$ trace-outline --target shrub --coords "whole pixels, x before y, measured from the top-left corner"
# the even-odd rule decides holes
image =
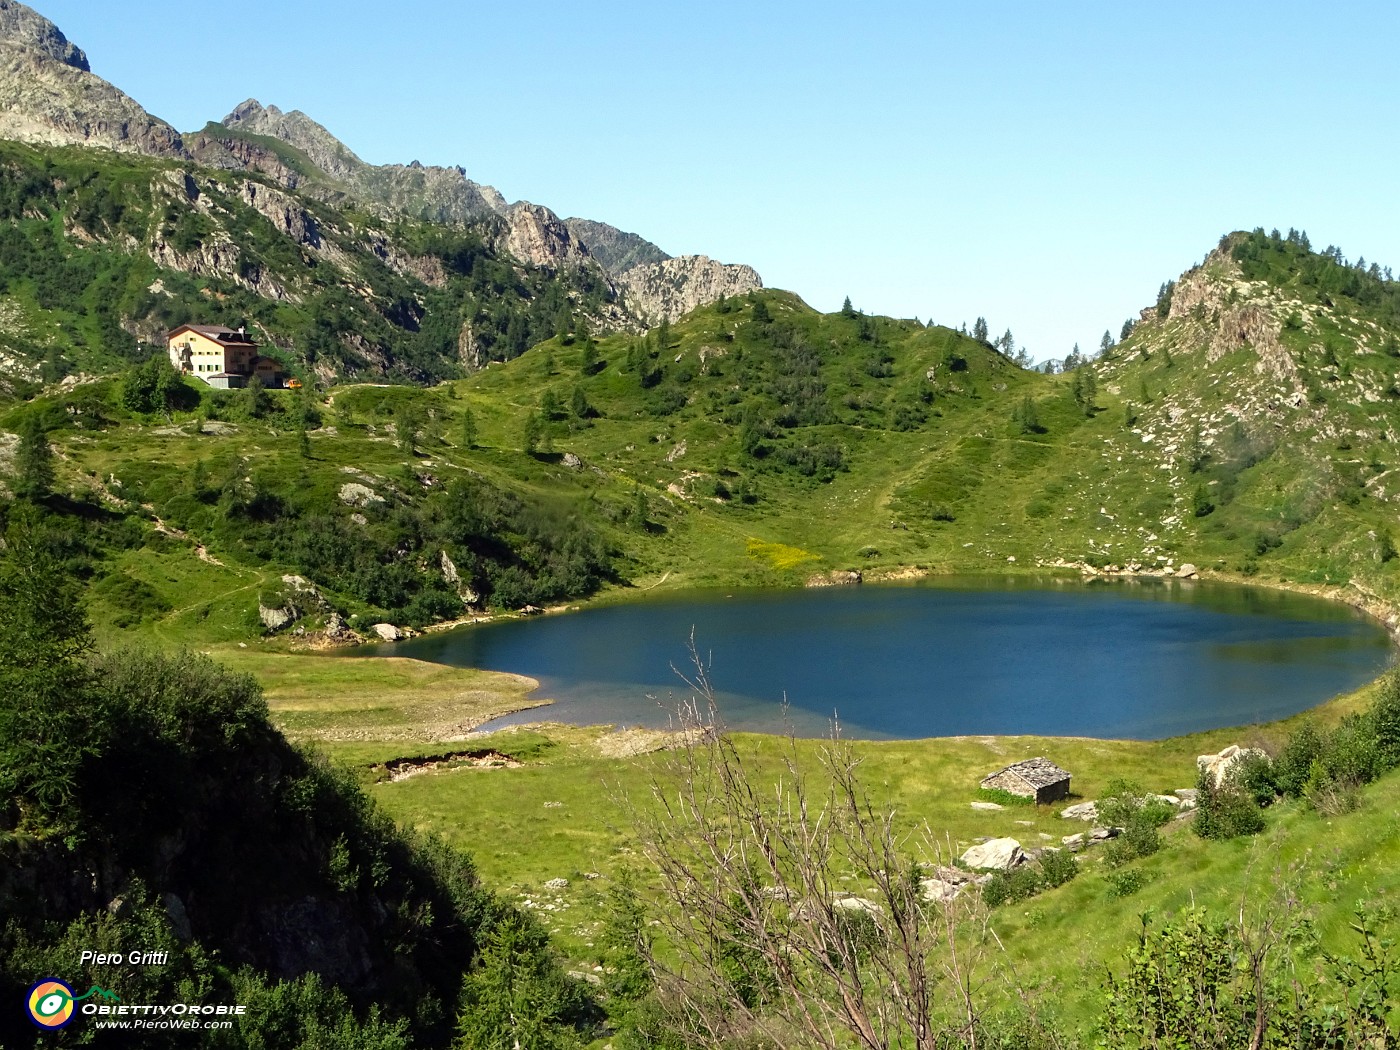
[[[1136,868],[1113,871],[1104,876],[1111,895],[1117,897],[1124,897],[1129,896],[1144,887],[1147,883],[1147,876],[1142,870]]]
[[[1039,866],[1027,864],[1008,872],[997,872],[983,885],[982,892],[984,902],[991,908],[1028,899],[1039,893],[1044,887]]]
[[[1293,798],[1301,797],[1310,776],[1312,767],[1321,755],[1324,744],[1322,735],[1314,724],[1309,721],[1303,723],[1291,736],[1285,745],[1274,758],[1273,769],[1274,782],[1280,794]]]
[[[1217,787],[1211,775],[1203,770],[1198,779],[1197,807],[1193,825],[1196,834],[1203,838],[1220,840],[1259,833],[1265,826],[1264,817],[1251,795],[1232,777],[1228,777]]]
[[[1046,888],[1054,888],[1071,881],[1078,873],[1078,865],[1074,854],[1067,850],[1048,849],[1042,855],[1039,861]]]

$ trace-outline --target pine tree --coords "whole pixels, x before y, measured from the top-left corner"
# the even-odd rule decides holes
[[[585,419],[592,414],[592,409],[588,402],[584,391],[581,385],[574,385],[571,397],[571,410],[574,416],[580,419]]]
[[[45,432],[37,419],[31,416],[22,424],[15,456],[16,477],[15,490],[17,495],[30,500],[42,500],[51,493],[55,478],[53,462],[53,453]]]
[[[20,816],[12,807],[23,805],[23,820],[41,827],[60,827],[65,812],[74,800],[82,764],[100,746],[96,736],[102,719],[93,716],[98,703],[84,658],[91,648],[90,628],[81,604],[81,588],[64,568],[34,509],[22,508],[13,513],[0,550],[0,818],[10,828]]]
[[[462,447],[468,449],[475,448],[478,435],[475,417],[470,407],[465,407],[462,415],[460,435]]]
[[[851,299],[848,295],[844,300],[841,309],[841,316],[848,318],[853,318],[857,315],[853,307]]]
[[[1136,324],[1132,318],[1128,318],[1124,322],[1120,332],[1120,342],[1129,338],[1135,328]]]
[[[528,416],[524,424],[523,437],[524,452],[532,455],[537,451],[543,429],[543,424],[538,412],[532,411]]]
[[[1100,346],[1100,357],[1106,359],[1110,357],[1115,344],[1110,332],[1106,329],[1101,339]]]
[[[972,331],[972,338],[984,344],[988,343],[988,325],[984,317],[979,316],[974,323]]]

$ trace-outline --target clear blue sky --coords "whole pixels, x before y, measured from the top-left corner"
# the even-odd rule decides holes
[[[1221,0],[1206,2],[953,2],[656,3],[439,0],[242,0],[238,4],[159,0],[36,0],[36,6],[89,54],[93,69],[182,130],[196,129],[248,97],[311,114],[368,161],[456,164],[507,195],[639,232],[673,254],[698,253],[755,266],[769,285],[794,290],[819,309],[836,309],[845,294],[866,311],[959,324],[985,314],[995,334],[1008,327],[1036,357],[1063,356],[1077,340],[1086,349],[1154,299],[1158,285],[1200,259],[1224,231],[1257,226],[1306,229],[1313,241],[1400,268],[1400,209],[1396,205],[1399,4]]]

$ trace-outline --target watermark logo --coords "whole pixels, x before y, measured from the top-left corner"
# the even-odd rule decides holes
[[[27,1005],[30,1018],[39,1027],[51,1030],[63,1028],[73,1019],[76,1003],[94,996],[107,1001],[120,1001],[115,993],[95,985],[82,995],[75,995],[72,988],[65,982],[50,977],[37,983],[28,992]]]

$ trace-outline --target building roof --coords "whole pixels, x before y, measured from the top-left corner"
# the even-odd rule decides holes
[[[172,339],[186,331],[198,333],[223,345],[252,346],[256,345],[245,331],[232,329],[222,326],[184,324],[168,332],[167,340]]]
[[[1017,776],[1032,786],[1038,789],[1069,779],[1072,774],[1042,757],[1019,761],[991,776],[995,776],[1009,772]]]

